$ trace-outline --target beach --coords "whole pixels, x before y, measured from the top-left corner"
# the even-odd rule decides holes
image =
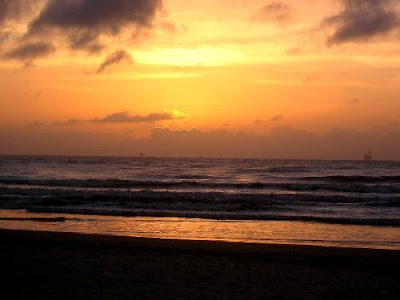
[[[3,293],[9,293],[15,298],[22,297],[60,299],[83,298],[92,299],[111,298],[123,299],[130,298],[147,299],[151,298],[174,299],[213,299],[217,298],[242,299],[263,299],[271,297],[285,299],[331,299],[335,298],[372,299],[399,299],[400,289],[398,282],[398,272],[400,265],[400,252],[393,250],[343,248],[291,245],[281,245],[200,241],[169,240],[69,233],[60,233],[10,230],[0,230],[2,244],[1,248]]]
[[[400,299],[398,272],[400,265],[400,163],[394,162],[217,159],[94,157],[59,157],[3,156],[1,161],[0,192],[0,212],[1,264],[3,293],[19,298],[62,299],[337,299]]]

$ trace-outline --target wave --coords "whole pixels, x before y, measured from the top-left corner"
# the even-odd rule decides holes
[[[370,194],[366,195],[360,194],[337,194],[315,193],[313,188],[307,193],[307,189],[302,193],[289,193],[286,191],[276,191],[261,193],[254,193],[248,190],[244,190],[232,193],[216,190],[174,190],[130,189],[116,189],[112,188],[96,189],[81,189],[80,187],[68,188],[61,187],[33,186],[0,186],[0,198],[8,195],[31,196],[77,196],[82,197],[99,196],[112,198],[125,197],[142,197],[144,196],[152,198],[166,197],[179,199],[184,196],[187,199],[208,199],[213,202],[222,199],[237,199],[244,201],[253,199],[258,201],[265,199],[284,199],[292,201],[296,199],[307,202],[319,201],[336,203],[361,202],[386,201],[393,199],[400,201],[399,195],[388,195]]]
[[[314,181],[327,181],[331,182],[350,183],[400,183],[400,177],[399,175],[393,176],[363,176],[355,175],[357,176],[352,176],[332,175],[334,176],[309,177],[305,177],[299,178],[303,180]]]
[[[280,173],[302,173],[307,172],[311,170],[309,167],[303,166],[297,166],[287,167],[283,166],[281,167],[266,167],[268,168],[262,167],[256,167],[250,168],[252,167],[243,168],[245,167],[235,169],[235,173],[244,174],[242,173],[249,174],[259,174]]]
[[[190,179],[197,179],[201,180],[206,179],[210,180],[215,179],[217,178],[214,176],[208,175],[204,175],[186,174],[182,174],[173,176],[171,176],[175,179],[183,179],[181,180]]]
[[[390,226],[400,226],[400,219],[398,215],[400,204],[400,198],[389,195],[359,195],[355,194],[343,195],[330,195],[318,194],[312,191],[307,193],[269,193],[259,194],[240,191],[232,193],[213,191],[167,191],[116,189],[91,189],[50,187],[31,187],[9,186],[0,188],[0,209],[25,209],[38,212],[53,212],[131,216],[167,216],[201,218],[227,219],[274,220],[303,221],[348,224]]]
[[[245,212],[265,212],[300,214],[304,212],[327,216],[329,214],[341,217],[344,213],[350,216],[360,214],[364,215],[369,214],[379,216],[398,216],[398,211],[400,207],[400,197],[349,196],[327,196],[311,194],[257,194],[210,192],[187,192],[135,191],[120,191],[116,190],[102,191],[97,190],[86,191],[70,189],[56,189],[34,188],[23,189],[15,188],[0,188],[0,208],[7,209],[24,209],[38,207],[95,207],[115,209],[141,209],[185,211],[203,211],[226,212],[237,214]]]
[[[381,176],[381,182],[378,181],[374,182],[371,180],[364,182],[354,180],[360,176],[352,176],[350,180],[344,176],[312,177],[307,178],[308,182],[301,181],[295,182],[217,182],[206,177],[194,176],[190,179],[170,180],[156,180],[150,181],[111,179],[32,179],[10,178],[0,178],[0,184],[6,185],[23,186],[82,188],[115,189],[151,189],[155,190],[160,189],[221,189],[244,190],[275,190],[305,192],[325,191],[355,193],[372,193],[387,194],[400,193],[400,185],[395,185],[397,177],[391,177],[390,181],[383,181]]]
[[[304,166],[304,167],[299,166],[297,167],[274,167],[267,170],[267,173],[301,173],[305,172],[310,171],[310,168]]]

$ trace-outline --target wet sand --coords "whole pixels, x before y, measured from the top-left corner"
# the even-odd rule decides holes
[[[26,297],[58,299],[84,298],[89,299],[262,299],[270,298],[293,299],[333,299],[341,298],[364,299],[400,299],[399,271],[400,267],[400,251],[363,249],[334,248],[310,246],[252,244],[200,241],[167,240],[61,233],[0,230],[1,246],[1,272],[2,294],[9,293],[13,298]]]

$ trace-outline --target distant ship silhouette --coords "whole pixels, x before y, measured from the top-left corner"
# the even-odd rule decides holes
[[[369,152],[364,155],[364,160],[372,160],[372,153],[370,148]]]

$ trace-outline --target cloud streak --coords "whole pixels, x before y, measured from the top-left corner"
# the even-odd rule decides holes
[[[34,43],[29,43],[21,45],[18,47],[5,54],[4,57],[7,59],[15,59],[19,60],[28,61],[42,57],[47,56],[55,52],[55,48],[52,44],[44,42],[38,42]]]
[[[114,52],[107,56],[96,72],[96,73],[100,73],[104,72],[107,68],[115,64],[122,63],[120,62],[125,61],[129,63],[133,63],[133,60],[130,54],[124,50],[119,50]]]
[[[283,118],[283,116],[282,115],[278,115],[273,117],[268,121],[275,122],[277,122],[282,120]]]
[[[125,123],[155,123],[161,121],[178,120],[186,118],[186,115],[183,113],[175,110],[171,112],[166,111],[159,113],[152,113],[145,115],[141,115],[139,114],[133,115],[128,112],[120,112],[108,115],[102,118],[90,119],[91,120],[79,119],[71,119],[64,121],[56,121],[52,122],[42,121],[37,121],[27,124],[28,127],[65,127],[74,126],[89,122],[90,123],[110,124]]]
[[[185,117],[182,113],[172,112],[153,113],[146,115],[132,115],[127,112],[118,112],[120,113],[115,113],[99,119],[94,119],[90,122],[101,123],[153,123],[158,121],[162,121],[171,120],[181,119]]]
[[[27,124],[28,127],[66,127],[75,126],[80,124],[85,121],[78,119],[68,119],[70,120],[62,121],[51,122],[43,121],[38,121]]]
[[[360,42],[367,41],[373,38],[391,33],[396,30],[400,29],[400,15],[397,9],[398,0],[341,0],[343,5],[342,9],[338,14],[330,16],[324,19],[323,25],[333,28],[333,33],[328,37],[327,41],[328,45],[332,45],[350,42]]]

